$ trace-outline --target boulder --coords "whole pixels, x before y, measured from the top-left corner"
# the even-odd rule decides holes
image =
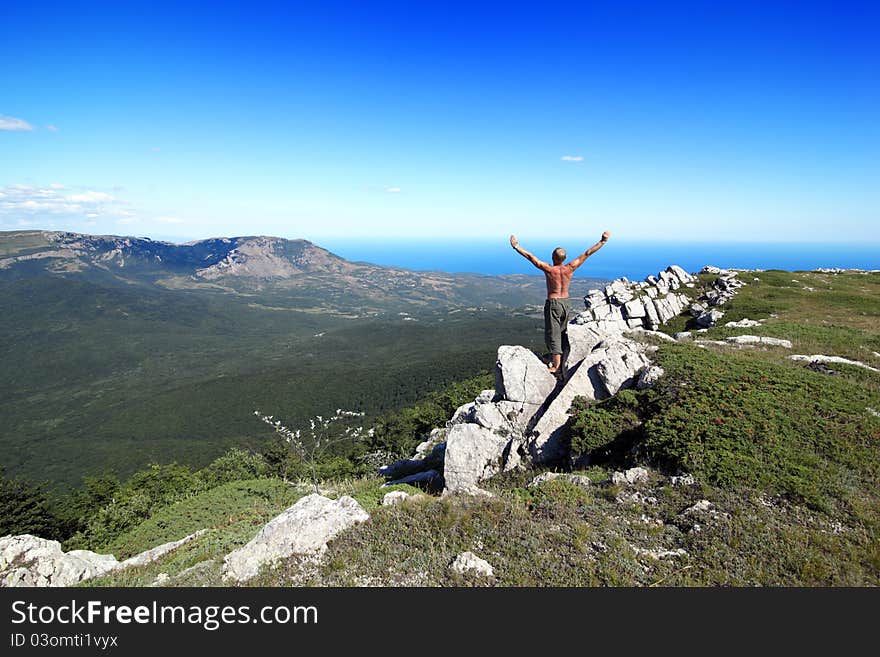
[[[404,491],[392,491],[385,494],[382,501],[382,506],[393,506],[401,503],[411,496]]]
[[[646,312],[644,304],[640,299],[634,299],[624,304],[624,314],[629,319],[646,317]]]
[[[501,346],[498,350],[495,372],[496,386],[496,391],[504,400],[541,405],[557,384],[556,378],[548,370],[547,366],[531,351],[521,346]]]
[[[708,310],[700,314],[696,319],[696,323],[703,328],[710,328],[715,326],[718,321],[722,318],[724,313],[715,309]]]
[[[514,432],[520,434],[526,430],[535,414],[540,408],[540,404],[532,404],[524,402],[515,402],[503,400],[496,403],[497,408],[506,419],[509,425]]]
[[[567,330],[569,342],[569,350],[565,356],[565,363],[568,371],[570,371],[580,363],[585,357],[591,353],[593,349],[600,341],[606,337],[604,333],[591,326],[584,325],[570,324]]]
[[[451,565],[451,569],[455,572],[462,575],[467,574],[489,578],[494,577],[493,567],[486,561],[476,556],[473,552],[468,551],[462,553],[457,556]]]
[[[116,568],[120,564],[113,555],[97,553],[85,550],[75,550],[64,553],[58,541],[45,539],[28,534],[0,537],[0,586],[9,587],[70,587],[82,581],[102,575]]]
[[[170,552],[202,535],[208,531],[208,529],[202,529],[176,541],[168,542],[142,552],[119,563],[116,569],[124,569],[132,567],[141,567],[159,559]]]
[[[499,435],[492,431],[474,424],[461,424],[452,428],[448,435],[444,466],[445,494],[471,492],[478,488],[478,483],[495,475],[502,471],[504,455],[510,441],[508,437]]]
[[[643,390],[654,387],[665,373],[662,367],[655,365],[651,365],[642,370],[639,376],[635,386],[637,390]]]
[[[624,471],[620,471],[612,473],[611,478],[611,482],[616,485],[631,485],[642,482],[646,482],[648,479],[648,470],[642,467],[635,467]]]
[[[686,284],[692,282],[694,277],[687,273],[684,269],[677,265],[670,265],[666,271],[676,276],[682,284]]]
[[[501,429],[510,430],[510,423],[496,403],[488,402],[490,403],[476,403],[472,412],[470,422],[491,430]]]
[[[378,471],[378,475],[391,479],[400,479],[421,472],[442,467],[446,442],[435,444],[430,453],[421,458],[411,459],[402,459],[389,465],[381,467]]]
[[[804,361],[812,363],[835,363],[852,365],[876,372],[880,371],[876,368],[870,366],[860,361],[851,360],[842,357],[822,355],[793,355],[788,358],[797,361]]]
[[[598,374],[603,383],[606,390],[606,396],[614,395],[622,388],[632,387],[640,370],[650,364],[649,360],[645,357],[639,344],[629,341],[612,344],[606,352],[604,358],[596,365]]]
[[[261,568],[292,555],[315,555],[323,553],[328,542],[342,531],[367,520],[369,516],[357,501],[347,495],[335,500],[317,494],[312,494],[304,497],[265,525],[248,544],[230,553],[224,558],[223,577],[225,581],[241,582],[252,578],[258,574]]]
[[[423,484],[429,487],[441,478],[440,471],[433,469],[429,469],[405,476],[395,480],[383,484],[382,487],[390,486],[400,484]]]
[[[622,387],[631,386],[634,382],[637,372],[649,363],[642,351],[643,347],[634,341],[619,338],[601,342],[577,367],[566,383],[552,400],[536,422],[529,436],[528,449],[533,460],[538,463],[552,462],[564,456],[565,427],[569,417],[569,409],[574,398],[580,395],[589,399],[602,399],[614,394]]]
[[[527,488],[537,487],[546,482],[560,479],[571,482],[573,484],[584,487],[588,487],[592,486],[592,482],[587,476],[568,473],[545,472],[532,479]]]
[[[738,328],[747,328],[751,327],[760,326],[761,322],[746,318],[736,322],[733,321],[725,323],[725,327]]]
[[[792,343],[788,340],[777,338],[763,336],[745,335],[733,336],[726,338],[726,341],[730,343],[743,345],[760,344],[783,347],[788,349],[792,348]]]

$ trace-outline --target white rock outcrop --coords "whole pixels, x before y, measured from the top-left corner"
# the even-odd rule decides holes
[[[504,464],[503,456],[511,441],[507,436],[499,435],[487,428],[474,424],[459,424],[450,430],[447,443],[444,470],[445,488],[444,493],[469,493],[478,492],[478,483],[495,475],[502,471]]]
[[[124,569],[132,567],[139,567],[144,566],[158,559],[185,544],[204,534],[208,529],[202,529],[176,541],[168,542],[142,552],[119,563],[116,569]]]
[[[496,366],[496,393],[505,400],[540,405],[554,389],[557,383],[556,379],[548,370],[547,366],[530,350],[520,346],[501,346],[498,350]]]
[[[83,550],[63,551],[59,542],[25,534],[14,536],[7,536],[0,538],[0,586],[9,587],[67,587],[104,574],[116,568],[119,564],[115,556]]]
[[[494,569],[487,561],[477,556],[473,552],[467,551],[457,556],[451,565],[451,569],[455,572],[462,575],[469,574],[489,578],[494,577]]]
[[[292,555],[319,555],[324,552],[329,541],[342,531],[369,519],[369,515],[356,500],[348,496],[333,500],[318,494],[312,494],[302,498],[264,526],[254,538],[244,546],[230,553],[224,558],[223,577],[224,581],[241,582],[253,578],[265,566]]]
[[[777,346],[789,349],[792,349],[792,344],[789,340],[778,338],[762,336],[745,335],[739,336],[732,336],[725,339],[729,343],[740,345],[754,345],[758,344],[772,346]]]

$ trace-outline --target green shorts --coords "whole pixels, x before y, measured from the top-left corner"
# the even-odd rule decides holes
[[[563,354],[567,341],[567,327],[571,313],[569,298],[552,298],[546,300],[544,308],[545,332],[545,343],[550,354]]]

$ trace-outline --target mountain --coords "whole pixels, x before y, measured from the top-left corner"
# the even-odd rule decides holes
[[[293,425],[340,407],[377,415],[412,402],[434,389],[492,368],[497,342],[515,342],[539,349],[542,343],[540,308],[523,306],[543,299],[542,276],[497,277],[409,271],[347,261],[310,242],[263,237],[220,238],[179,245],[137,238],[37,231],[0,233],[0,463],[10,476],[20,474],[59,485],[77,485],[84,474],[112,471],[123,477],[151,463],[179,462],[200,467],[232,446],[260,447],[273,433],[253,418],[255,408],[282,417]]]
[[[27,277],[43,273],[103,282],[147,285],[174,290],[199,290],[260,297],[256,302],[269,302],[301,310],[366,313],[400,310],[407,306],[463,306],[512,307],[541,302],[544,295],[542,276],[492,276],[415,271],[364,263],[350,262],[309,241],[262,236],[224,237],[179,244],[132,237],[96,236],[65,232],[37,231],[0,232],[0,280]],[[573,282],[572,296],[581,295],[599,279],[579,278]]]

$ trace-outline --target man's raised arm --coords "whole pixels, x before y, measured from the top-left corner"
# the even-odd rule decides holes
[[[570,262],[569,265],[573,270],[581,266],[585,260],[601,248],[609,240],[611,232],[605,231],[602,235],[600,241],[595,244],[582,254]]]
[[[510,235],[510,244],[518,253],[527,259],[536,267],[545,272],[551,265],[540,260],[531,253],[520,247],[517,239],[514,235]]]

